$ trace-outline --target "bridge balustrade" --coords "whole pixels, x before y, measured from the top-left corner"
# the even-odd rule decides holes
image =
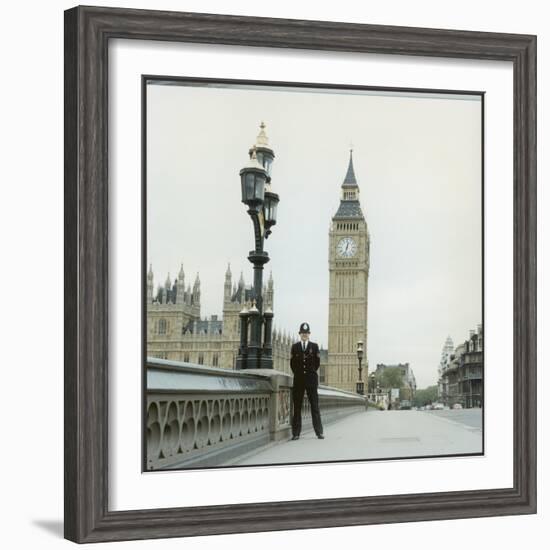
[[[282,372],[269,369],[239,371],[155,358],[147,358],[146,427],[147,470],[218,466],[271,442],[288,439],[291,434],[292,402],[291,396],[292,376]],[[365,397],[349,392],[321,385],[318,390],[322,421],[327,424],[352,413],[367,410]],[[308,400],[305,395],[302,416],[303,429],[311,428],[311,413]]]

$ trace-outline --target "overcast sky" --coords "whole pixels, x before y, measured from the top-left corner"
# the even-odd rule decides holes
[[[172,282],[183,262],[187,286],[200,272],[202,317],[222,313],[224,275],[229,261],[236,282],[242,269],[247,284],[252,283],[252,266],[245,257],[254,246],[252,224],[240,199],[239,171],[245,164],[263,119],[275,156],[272,185],[280,197],[278,222],[266,244],[271,260],[266,266],[264,280],[273,271],[275,326],[296,335],[300,322],[309,321],[313,339],[326,348],[328,317],[328,233],[330,220],[339,205],[340,187],[346,173],[351,143],[362,208],[371,233],[367,354],[371,369],[378,363],[410,362],[420,388],[436,383],[440,352],[448,334],[457,346],[481,320],[481,101],[474,97],[338,92],[259,88],[239,88],[149,84],[147,91],[147,226],[148,262],[153,264],[155,287],[170,273]]]

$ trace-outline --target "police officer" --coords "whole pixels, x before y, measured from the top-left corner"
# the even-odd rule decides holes
[[[300,326],[299,330],[300,340],[292,345],[291,350],[290,366],[294,376],[292,393],[293,401],[292,436],[292,440],[298,440],[301,430],[301,413],[304,391],[306,392],[310,405],[314,430],[319,439],[324,439],[319,407],[318,390],[318,378],[317,371],[320,366],[320,354],[318,344],[309,340],[310,330],[309,324],[304,322]]]

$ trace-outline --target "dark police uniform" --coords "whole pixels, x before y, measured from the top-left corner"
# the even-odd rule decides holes
[[[310,405],[314,430],[318,437],[323,437],[323,429],[320,414],[318,392],[318,376],[317,372],[320,366],[320,354],[318,344],[308,340],[307,345],[304,352],[303,343],[301,340],[292,345],[291,350],[290,366],[294,376],[293,387],[292,391],[293,403],[292,434],[296,438],[300,435],[301,429],[301,412],[304,392],[306,392]],[[300,326],[300,332],[310,332],[308,323],[302,323]]]

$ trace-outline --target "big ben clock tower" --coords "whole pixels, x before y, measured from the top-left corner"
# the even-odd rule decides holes
[[[350,156],[347,172],[341,187],[340,204],[332,219],[329,234],[329,298],[328,361],[325,377],[325,384],[331,386],[355,392],[358,374],[357,342],[362,341],[365,352],[363,364],[362,380],[367,381],[367,318],[369,259],[370,238],[366,221],[361,209],[359,197],[359,190],[354,171],[352,150]]]

